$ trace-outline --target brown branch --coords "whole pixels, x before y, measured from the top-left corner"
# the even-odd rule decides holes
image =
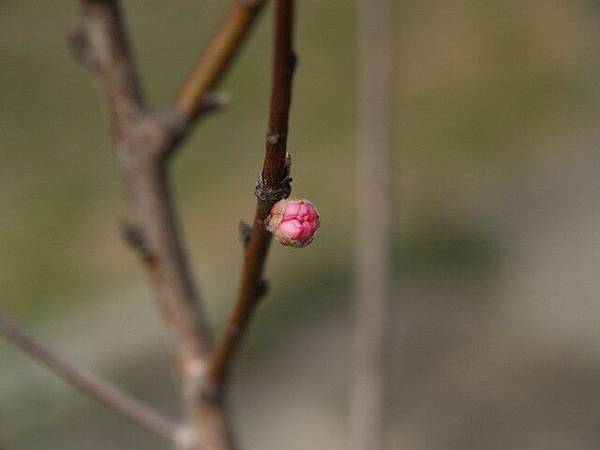
[[[116,150],[127,188],[129,216],[125,235],[138,251],[150,276],[175,359],[176,371],[190,432],[186,434],[186,449],[231,450],[234,446],[223,402],[218,397],[207,395],[203,385],[205,369],[211,354],[211,344],[206,320],[184,250],[177,213],[173,203],[168,172],[169,157],[187,130],[189,124],[199,113],[211,110],[222,100],[211,95],[247,35],[265,0],[237,0],[182,88],[173,106],[160,113],[154,113],[146,107],[135,72],[117,0],[81,0],[82,23],[73,40],[78,53],[87,65],[108,102]]]
[[[247,36],[266,1],[262,0],[236,0],[230,8],[225,18],[213,36],[205,50],[197,61],[177,94],[175,101],[175,109],[189,122],[193,121],[203,110],[203,104],[207,95],[216,88]]]
[[[261,295],[264,291],[263,272],[272,234],[265,229],[265,220],[273,204],[278,200],[261,195],[261,190],[285,192],[281,185],[287,183],[288,169],[286,154],[288,123],[295,58],[293,46],[294,0],[276,0],[273,74],[269,121],[261,181],[259,186],[257,207],[251,233],[245,248],[245,256],[237,298],[225,328],[221,335],[210,363],[207,374],[207,384],[219,392],[223,390],[228,370],[235,352],[247,328],[248,323]]]
[[[146,405],[134,399],[114,386],[96,377],[83,369],[75,367],[39,343],[16,323],[0,314],[0,332],[7,337],[8,341],[17,346],[48,369],[87,396],[126,418],[141,427],[173,443],[176,442],[178,428],[176,424],[170,421]]]
[[[358,213],[357,284],[357,296],[354,353],[354,371],[352,385],[350,450],[367,450],[384,448],[383,435],[384,368],[385,316],[386,304],[390,295],[390,273],[391,217],[392,205],[390,185],[390,160],[392,129],[392,31],[392,0],[360,0],[358,10],[360,63],[359,98],[359,130],[357,152],[357,209]]]
[[[206,328],[200,318],[199,301],[193,285],[179,235],[178,221],[172,203],[167,180],[165,155],[171,150],[178,136],[180,125],[172,114],[158,114],[150,112],[143,103],[117,0],[81,0],[81,27],[76,35],[84,59],[99,88],[107,99],[117,153],[128,190],[131,228],[135,230],[137,236],[144,244],[146,266],[151,276],[159,305],[170,336],[171,346],[175,353],[181,380],[185,379],[185,368],[208,356],[209,346]]]
[[[70,36],[72,47],[81,60],[95,76],[98,87],[106,99],[115,134],[123,134],[123,128],[133,120],[137,120],[145,108],[145,101],[132,59],[124,24],[117,0],[81,0],[81,22],[73,31]]]

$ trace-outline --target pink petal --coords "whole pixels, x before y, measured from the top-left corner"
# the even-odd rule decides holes
[[[286,236],[292,239],[296,239],[302,231],[302,226],[300,222],[295,219],[282,222],[277,229],[278,233]]]
[[[298,216],[304,216],[308,213],[309,209],[304,201],[300,201],[302,202],[299,202],[299,205],[297,213]]]
[[[310,223],[306,222],[305,221],[302,225],[302,229],[300,235],[299,233],[298,239],[302,241],[305,241],[310,238],[313,234],[314,230]]]
[[[298,213],[299,207],[298,203],[294,202],[290,202],[286,207],[284,214],[284,220],[288,220],[297,217]]]

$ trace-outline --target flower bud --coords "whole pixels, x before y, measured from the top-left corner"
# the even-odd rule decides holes
[[[267,220],[267,228],[281,244],[294,247],[304,247],[311,243],[320,225],[319,214],[314,205],[310,201],[303,199],[285,199],[276,203],[272,208],[269,216]]]

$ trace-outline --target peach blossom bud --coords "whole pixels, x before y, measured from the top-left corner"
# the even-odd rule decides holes
[[[267,228],[281,244],[294,247],[304,247],[311,243],[320,225],[319,214],[314,204],[307,200],[303,199],[285,199],[276,203],[272,208],[269,216],[267,220]]]

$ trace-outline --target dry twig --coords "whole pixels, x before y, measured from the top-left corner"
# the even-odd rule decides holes
[[[114,386],[101,380],[83,369],[74,366],[45,347],[31,336],[16,323],[0,314],[0,333],[4,334],[10,342],[21,348],[24,352],[53,372],[84,394],[125,417],[145,429],[173,443],[176,439],[178,429],[176,425],[146,405],[142,404]]]

